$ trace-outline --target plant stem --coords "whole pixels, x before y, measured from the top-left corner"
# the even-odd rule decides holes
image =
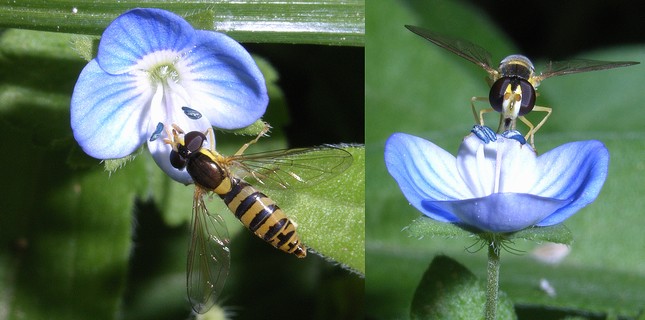
[[[488,247],[487,283],[487,297],[485,311],[485,320],[495,320],[497,308],[499,287],[500,252],[499,243],[494,239]]]

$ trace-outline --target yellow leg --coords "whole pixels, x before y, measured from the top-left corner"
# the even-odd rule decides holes
[[[526,133],[525,140],[526,140],[530,143],[531,147],[535,150],[534,139],[534,125],[527,119],[523,116],[520,116],[519,118],[528,128],[529,129],[527,135]]]
[[[260,132],[256,138],[249,142],[244,144],[235,154],[235,156],[241,155],[249,146],[257,142],[261,137],[266,135],[271,128],[269,124],[265,122],[265,126],[261,132]]]
[[[215,144],[214,131],[212,127],[209,127],[204,133],[208,138],[209,136],[209,150],[214,151],[215,151]]]
[[[484,126],[485,124],[484,118],[484,114],[489,113],[496,112],[492,107],[480,109],[478,113],[475,106],[475,102],[479,101],[488,103],[489,100],[488,97],[472,97],[471,100],[471,109],[476,123],[479,123],[479,125]],[[500,118],[500,123],[498,127],[498,132],[502,131],[503,125],[503,119]]]
[[[471,108],[476,123],[478,123],[482,126],[484,126],[484,122],[483,115],[486,113],[494,111],[492,108],[485,108],[479,111],[479,114],[477,111],[475,106],[475,102],[480,101],[488,101],[488,97],[472,97],[471,100]]]
[[[520,117],[520,120],[529,127],[529,131],[525,137],[530,143],[534,150],[535,150],[534,140],[534,136],[537,132],[545,123],[551,114],[553,108],[542,106],[534,106],[532,111],[545,112],[546,114],[540,121],[537,125],[533,126],[524,116]]]

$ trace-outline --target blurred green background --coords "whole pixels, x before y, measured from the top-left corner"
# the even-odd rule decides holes
[[[537,4],[502,1],[498,3],[483,2],[403,0],[367,3],[366,11],[366,142],[367,156],[366,259],[367,269],[366,294],[366,319],[408,319],[413,293],[434,256],[445,254],[464,264],[481,279],[485,279],[486,251],[471,253],[465,251],[475,240],[433,238],[413,239],[403,229],[421,215],[406,200],[386,170],[383,160],[383,147],[388,136],[395,132],[405,132],[428,139],[454,154],[474,123],[469,103],[472,96],[487,96],[486,73],[477,66],[438,47],[405,29],[404,24],[418,25],[437,32],[469,40],[489,50],[495,64],[508,54],[523,53],[533,60],[538,71],[549,59],[584,58],[592,59],[645,61],[645,45],[642,24],[608,10],[585,11],[586,2],[546,2]],[[527,252],[519,255],[502,252],[501,287],[514,303],[520,319],[560,319],[567,315],[595,319],[615,318],[628,319],[637,317],[645,307],[645,235],[642,231],[645,209],[643,197],[645,166],[645,117],[643,87],[645,80],[645,65],[564,76],[546,80],[540,87],[537,103],[554,108],[552,116],[537,134],[534,142],[541,154],[567,141],[594,139],[603,140],[611,154],[609,176],[598,199],[565,222],[574,237],[570,255],[559,265],[548,265],[533,259],[530,253],[537,244],[518,240],[514,246]],[[540,288],[540,279],[546,279],[557,292],[553,298]],[[486,123],[496,129],[498,118],[497,114],[486,117]],[[528,114],[534,124],[541,118],[541,114]],[[630,6],[623,6],[620,12],[630,11]],[[492,22],[495,15],[502,23]],[[593,27],[587,31],[584,22]],[[520,47],[514,39],[523,40]],[[606,40],[591,41],[608,36]]]
[[[86,63],[72,48],[73,35],[67,34],[2,28],[0,32],[0,125],[2,129],[0,173],[3,188],[0,205],[0,319],[188,319],[192,313],[186,295],[186,266],[193,187],[181,185],[165,177],[145,150],[122,169],[109,175],[98,161],[84,155],[73,138],[69,122],[69,101],[77,77]],[[220,300],[226,313],[236,319],[282,318],[287,319],[357,319],[363,316],[364,277],[337,264],[350,261],[354,268],[364,270],[363,248],[364,238],[363,208],[364,188],[363,150],[355,149],[355,166],[346,172],[353,182],[338,189],[339,178],[319,187],[346,193],[344,197],[330,196],[340,207],[351,208],[354,221],[348,221],[349,211],[329,219],[332,211],[322,208],[309,214],[327,224],[307,226],[302,214],[300,230],[311,235],[341,224],[345,228],[334,236],[352,235],[351,248],[344,248],[347,261],[329,261],[311,252],[304,260],[279,252],[245,230],[217,198],[207,202],[210,211],[222,214],[228,222],[232,256],[231,272]],[[270,138],[263,139],[249,151],[344,143],[364,143],[364,49],[322,37],[315,40],[328,45],[276,44],[289,41],[289,31],[263,36],[263,43],[243,44],[259,60],[269,86],[271,102],[265,118],[274,128]],[[233,152],[251,138],[216,132],[218,150],[225,154]],[[292,197],[288,192],[279,193],[263,190],[274,198],[289,215]],[[362,1],[350,1],[348,10],[361,9],[350,13],[358,20],[362,19]],[[43,12],[43,6],[35,5],[17,13],[28,18],[31,10]],[[319,8],[331,17],[340,5]],[[361,45],[363,35],[356,33],[353,45]],[[237,33],[243,38],[253,31]],[[275,17],[280,13],[261,12]],[[69,25],[78,20],[60,21]],[[192,14],[198,13],[193,3]]]

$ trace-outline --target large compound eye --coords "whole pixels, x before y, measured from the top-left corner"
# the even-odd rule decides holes
[[[186,167],[186,160],[180,156],[180,155],[177,151],[173,150],[170,153],[170,162],[173,167],[180,170]]]
[[[203,144],[206,139],[206,136],[202,133],[197,131],[193,131],[188,133],[187,133],[184,138],[185,144],[186,149],[191,153],[197,152],[202,148]]]
[[[520,79],[520,84],[522,92],[522,100],[518,116],[522,116],[529,113],[534,108],[535,104],[536,95],[534,87],[527,81],[523,79]]]
[[[504,103],[520,102],[520,108],[518,112],[518,116],[522,116],[530,112],[533,108],[535,104],[535,91],[532,85],[527,81],[523,79],[515,77],[503,77],[496,81],[491,88],[489,96],[489,101],[493,109],[498,112],[503,113]]]

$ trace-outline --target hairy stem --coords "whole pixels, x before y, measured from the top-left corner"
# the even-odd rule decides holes
[[[500,256],[500,250],[499,243],[495,240],[493,240],[488,247],[487,283],[487,297],[485,309],[485,320],[495,320],[498,302],[499,282]]]

